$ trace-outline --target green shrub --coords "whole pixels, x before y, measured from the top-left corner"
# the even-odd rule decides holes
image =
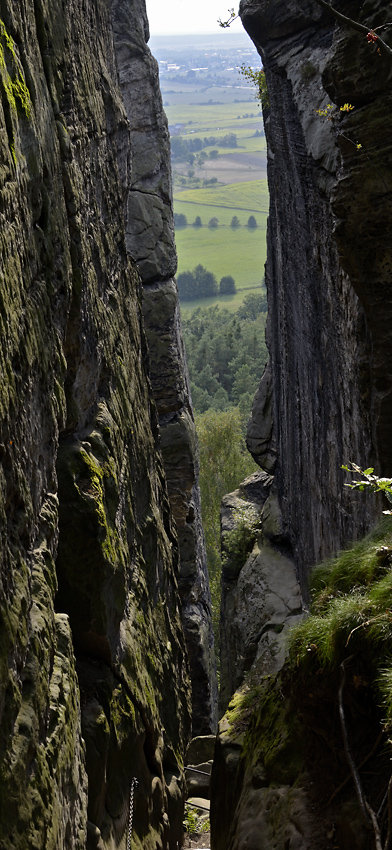
[[[230,570],[239,571],[244,564],[254,545],[260,526],[260,516],[256,509],[246,503],[245,505],[237,508],[233,513],[233,518],[235,523],[235,527],[224,535],[223,542],[224,549],[223,556],[223,565],[227,567],[229,564]]]
[[[365,659],[372,673],[377,694],[376,698],[386,711],[388,721],[392,718],[392,519],[384,519],[373,533],[331,561],[316,568],[313,573],[311,587],[312,602],[310,615],[290,632],[290,661],[293,669],[317,671],[321,669],[332,671],[351,656],[359,654]]]

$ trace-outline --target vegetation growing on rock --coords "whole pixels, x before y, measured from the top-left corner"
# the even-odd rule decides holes
[[[247,453],[243,437],[241,417],[238,407],[223,412],[209,410],[202,415],[196,417],[196,422],[200,454],[200,484],[203,524],[205,536],[213,612],[213,621],[216,644],[219,648],[219,628],[221,583],[220,504],[223,496],[237,487],[238,483],[258,468]]]
[[[290,632],[290,659],[279,674],[266,678],[258,674],[256,665],[234,697],[221,724],[214,780],[214,796],[211,813],[213,841],[218,850],[238,847],[251,825],[262,829],[272,846],[284,847],[289,836],[301,836],[300,846],[309,850],[317,844],[324,849],[330,847],[328,835],[344,850],[366,847],[369,825],[358,801],[344,743],[341,710],[350,748],[365,799],[378,816],[382,847],[387,833],[386,792],[391,774],[390,762],[392,705],[392,616],[390,610],[392,591],[392,520],[386,517],[373,533],[334,559],[316,567],[312,577],[312,605],[310,615]],[[234,751],[236,755],[234,776],[230,774],[229,787],[234,789],[231,804],[234,813],[228,823],[218,786],[228,787],[228,771],[233,769]]]

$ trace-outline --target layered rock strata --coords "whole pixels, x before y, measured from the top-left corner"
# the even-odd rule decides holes
[[[288,541],[304,588],[310,567],[365,531],[374,522],[375,504],[346,491],[341,464],[350,460],[388,475],[392,462],[389,434],[391,424],[390,341],[390,311],[391,243],[388,223],[391,217],[390,120],[391,58],[367,42],[365,35],[338,24],[311,0],[266,3],[262,0],[248,0],[241,5],[242,20],[260,52],[265,69],[270,107],[265,111],[270,199],[266,277],[269,307],[267,340],[271,359],[254,404],[247,444],[258,463],[269,472],[273,471]],[[366,2],[360,5],[341,0],[336,7],[372,27],[385,23],[391,14],[387,3]],[[316,112],[327,108],[327,117]],[[339,109],[349,103],[348,112]]]
[[[128,820],[129,783],[135,776],[139,783],[135,796],[133,845],[145,850],[176,846],[182,843],[183,757],[190,730],[188,662],[182,627],[178,539],[167,492],[157,417],[146,366],[148,358],[142,318],[140,276],[127,250],[124,225],[129,186],[130,129],[118,82],[110,6],[107,0],[33,0],[17,4],[3,0],[0,4],[0,148],[1,281],[0,290],[0,525],[1,529],[0,592],[0,847],[5,850],[31,848],[114,848],[124,846]],[[145,25],[135,7],[135,27]]]
[[[243,23],[260,52],[265,70],[270,105],[264,114],[268,150],[270,201],[266,274],[269,308],[267,337],[270,359],[255,399],[248,434],[248,447],[270,481],[279,540],[269,539],[294,565],[304,594],[311,566],[362,534],[372,525],[381,506],[361,493],[358,498],[345,489],[341,464],[351,460],[363,466],[374,465],[379,473],[390,474],[391,380],[390,287],[392,264],[390,235],[392,174],[391,165],[391,133],[392,65],[390,56],[364,35],[340,24],[311,0],[242,0],[240,11]],[[334,800],[326,812],[325,802],[338,784],[335,771],[347,772],[339,735],[330,723],[337,687],[332,698],[321,682],[303,682],[294,702],[283,673],[267,679],[254,663],[220,725],[212,777],[211,825],[213,850],[247,848],[321,847],[364,848],[368,841],[368,831],[354,794],[347,793],[344,806]],[[338,0],[332,5],[363,22],[370,29],[390,21],[389,4],[372,0],[359,4]],[[365,694],[354,688],[347,698],[355,718],[376,715]],[[252,637],[252,594],[247,594],[249,621],[239,634],[244,648]],[[242,672],[230,644],[228,654],[234,673],[229,688],[237,685]],[[232,588],[236,610],[240,612],[242,568]],[[264,598],[257,621],[269,614]],[[257,586],[264,576],[259,570],[253,580]],[[389,42],[391,27],[381,31]],[[232,642],[239,633],[228,628]],[[272,573],[271,589],[279,575]]]
[[[128,251],[137,262],[143,284],[143,311],[149,351],[152,389],[158,412],[162,451],[171,505],[178,532],[180,551],[180,569],[179,584],[182,601],[183,623],[190,665],[192,688],[192,729],[195,736],[215,731],[217,720],[217,686],[213,642],[211,607],[201,515],[198,481],[198,453],[185,354],[182,338],[178,297],[174,276],[177,268],[173,221],[169,134],[160,91],[157,64],[147,45],[149,30],[144,1],[112,0],[115,43],[120,83],[131,132],[131,179],[127,202],[126,238]]]

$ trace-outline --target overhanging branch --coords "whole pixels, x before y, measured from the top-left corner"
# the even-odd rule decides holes
[[[327,11],[337,20],[344,25],[348,26],[350,28],[367,35],[376,31],[342,14],[328,3],[327,0],[314,0],[315,3]],[[392,50],[381,37],[377,35],[375,43],[391,56],[392,54]]]

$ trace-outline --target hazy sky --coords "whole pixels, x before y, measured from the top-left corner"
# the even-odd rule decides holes
[[[220,31],[217,22],[218,17],[225,21],[229,16],[228,9],[234,8],[236,12],[238,8],[238,0],[231,3],[231,0],[146,0],[147,12],[149,20],[151,34],[155,35],[171,33],[215,33]],[[230,28],[234,32],[243,32],[242,24],[237,19]]]

